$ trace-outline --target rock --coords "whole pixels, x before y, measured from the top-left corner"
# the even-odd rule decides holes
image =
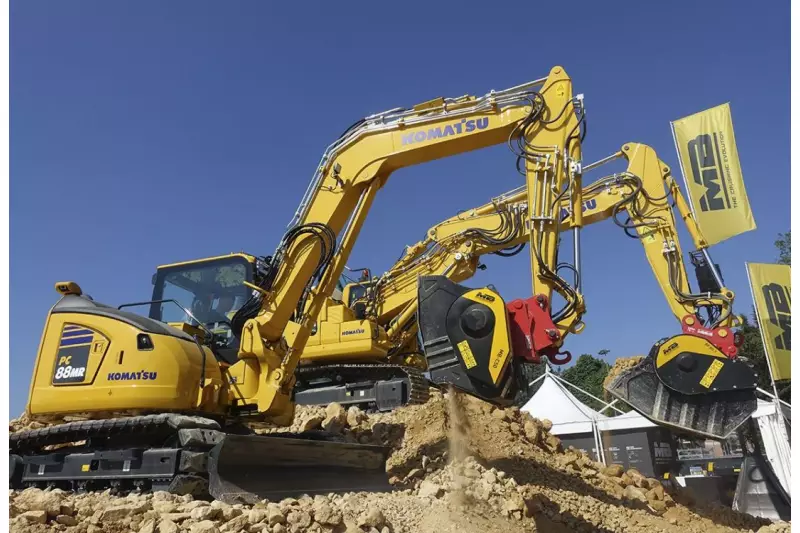
[[[298,506],[299,504],[297,500],[293,498],[285,498],[280,501],[278,505],[283,513],[286,513],[294,507]]]
[[[267,520],[270,526],[274,526],[277,524],[282,524],[286,522],[286,519],[280,507],[276,504],[270,503],[267,507]]]
[[[260,523],[256,524],[253,524],[248,527],[247,530],[248,533],[261,533],[266,532],[270,530],[268,524],[264,523]]]
[[[209,521],[214,519],[221,514],[221,509],[216,508],[208,506],[203,507],[197,507],[191,510],[190,514],[191,518],[200,522],[205,521]]]
[[[139,528],[139,533],[156,533],[156,521],[153,519],[144,520]]]
[[[380,533],[391,533],[391,532],[388,526],[384,526],[381,530]]]
[[[505,421],[507,418],[506,414],[504,410],[499,408],[492,411],[491,416],[496,419],[498,420]]]
[[[481,473],[476,469],[472,468],[465,468],[463,472],[463,475],[468,478],[472,479],[476,479],[481,477]]]
[[[646,493],[648,500],[652,500],[663,501],[665,500],[665,495],[663,487],[661,484],[659,484],[651,489]]]
[[[627,485],[624,491],[624,497],[630,500],[635,501],[640,501],[644,503],[648,503],[648,500],[644,492],[639,488],[632,485]]]
[[[542,426],[545,431],[549,431],[551,430],[553,425],[551,421],[548,419],[542,419],[541,422]]]
[[[343,425],[347,422],[347,412],[343,406],[336,402],[327,405],[325,410],[326,414],[326,418],[330,419],[334,419],[338,421]]]
[[[72,516],[63,514],[58,516],[54,519],[58,523],[67,526],[75,526],[78,524],[78,520]],[[150,531],[149,533],[154,533]]]
[[[291,525],[293,530],[298,529],[306,528],[311,525],[312,521],[312,517],[308,512],[301,510],[290,510],[286,517],[286,522]]]
[[[181,522],[185,520],[190,518],[190,513],[182,512],[175,513],[169,513],[162,515],[163,519],[173,522]]]
[[[286,527],[282,524],[279,523],[272,526],[272,533],[285,533],[287,532]]]
[[[68,502],[62,502],[60,506],[60,515],[66,515],[70,516],[74,515],[74,505]]]
[[[358,520],[358,526],[362,528],[366,527],[381,528],[385,523],[385,518],[382,512],[378,509],[373,507],[361,515]]]
[[[654,510],[657,515],[660,515],[666,512],[667,506],[666,508],[666,503],[662,501],[652,501],[650,502],[649,503],[650,507]]]
[[[497,481],[497,476],[491,471],[485,471],[481,476],[483,480],[484,480],[490,484],[495,484]]]
[[[177,512],[179,506],[175,503],[170,501],[153,501],[152,506],[153,510],[157,511],[158,513],[163,514]]]
[[[553,452],[560,451],[561,447],[561,442],[559,438],[549,433],[545,441],[547,447]]]
[[[221,532],[239,533],[241,531],[245,529],[250,525],[249,520],[249,516],[244,514],[240,514],[225,523],[220,529]],[[263,525],[267,528],[266,524]]]
[[[437,484],[427,480],[426,480],[421,483],[418,493],[420,497],[426,498],[431,497],[438,498],[442,491],[442,487]]]
[[[188,503],[182,506],[182,511],[189,511],[193,510],[197,508],[210,506],[209,502],[204,501],[200,500],[196,500]]]
[[[623,473],[620,477],[620,482],[622,486],[625,486],[634,485],[633,480],[626,474],[628,473]]]
[[[657,487],[663,487],[660,481],[654,478],[645,478],[645,485],[647,489],[653,489]]]
[[[251,509],[247,516],[247,522],[251,524],[256,524],[263,521],[267,519],[267,511],[260,509]]]
[[[539,426],[532,421],[530,420],[525,422],[524,429],[525,435],[530,442],[535,443],[539,443],[541,436],[541,431]]]
[[[624,467],[619,464],[610,464],[603,468],[602,473],[607,476],[612,477],[620,477],[624,472]]]
[[[190,533],[219,533],[219,530],[213,521],[209,520],[204,520],[192,525],[190,529]]]
[[[227,506],[222,508],[221,509],[221,515],[223,520],[229,521],[243,514],[243,510],[239,508],[231,507]]]
[[[307,418],[301,423],[300,430],[302,432],[311,431],[320,428],[322,424],[325,419],[325,417],[321,415],[312,415]]]
[[[521,431],[522,429],[520,425],[516,422],[512,422],[509,426],[510,430],[513,434],[518,435]]]
[[[505,499],[503,507],[508,513],[512,513],[516,511],[522,512],[525,508],[525,502],[521,495],[517,493],[513,493]]]
[[[340,511],[336,510],[326,503],[321,503],[323,504],[315,505],[313,511],[314,519],[321,524],[335,526],[342,523],[342,515]]]
[[[368,419],[367,415],[356,406],[352,406],[347,409],[346,419],[347,425],[351,428],[355,428]]]
[[[58,489],[52,490],[43,490],[35,488],[28,488],[19,493],[14,502],[16,506],[25,511],[38,511],[43,510],[49,515],[54,517],[60,514],[61,503],[64,497],[64,492]]]
[[[35,510],[23,512],[20,516],[23,520],[30,523],[34,523],[45,524],[47,520],[47,512],[44,510]]]
[[[156,533],[178,533],[178,526],[173,522],[169,520],[161,520],[156,527]]]
[[[478,500],[483,501],[488,501],[491,496],[493,489],[494,485],[490,483],[483,479],[480,483],[473,487],[473,491]]]
[[[137,503],[110,507],[103,510],[100,516],[100,520],[103,522],[107,522],[120,521],[125,518],[136,514],[140,514],[150,509],[152,505],[148,502],[145,501]]]
[[[645,488],[647,491],[646,482],[646,477],[641,474],[638,470],[631,468],[626,473],[636,487],[641,488]]]

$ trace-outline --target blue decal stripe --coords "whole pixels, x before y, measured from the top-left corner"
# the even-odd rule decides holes
[[[82,344],[91,344],[93,338],[92,334],[88,336],[76,337],[61,340],[60,346],[72,346]]]
[[[79,336],[92,335],[95,333],[91,330],[83,329],[76,330],[66,331],[62,334],[62,338],[74,337]]]
[[[80,327],[82,326],[74,325],[66,325],[64,328],[65,331],[73,330],[82,328]]]

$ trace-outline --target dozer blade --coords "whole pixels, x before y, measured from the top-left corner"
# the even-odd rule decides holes
[[[657,424],[670,427],[681,433],[694,437],[709,438],[721,440],[727,438],[748,419],[755,410],[757,402],[755,394],[756,378],[754,373],[744,362],[727,359],[712,345],[706,341],[685,335],[679,335],[655,346],[648,357],[636,366],[618,375],[606,388],[607,392],[628,404],[638,412]]]
[[[209,492],[214,498],[230,504],[240,503],[252,504],[263,499],[277,500],[287,497],[353,491],[390,491],[385,465],[389,451],[387,447],[283,436],[239,435],[227,435],[210,451],[208,464],[209,482]]]

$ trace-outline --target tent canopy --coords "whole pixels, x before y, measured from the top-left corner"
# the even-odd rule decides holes
[[[542,378],[542,384],[538,390],[521,409],[537,419],[548,419],[553,423],[552,434],[559,435],[589,433],[593,432],[592,425],[596,421],[599,431],[609,431],[652,427],[656,425],[634,411],[614,417],[609,417],[594,410],[579,401],[565,385],[559,382],[559,378],[547,372]]]
[[[542,419],[546,418],[553,423],[553,428],[549,431],[554,435],[566,435],[578,433],[592,433],[592,422],[596,422],[600,431],[610,431],[651,427],[656,426],[640,414],[634,411],[613,417],[606,416],[583,404],[564,384],[559,382],[559,378],[547,372],[542,378],[542,384],[538,391],[523,405],[522,410],[537,418]]]

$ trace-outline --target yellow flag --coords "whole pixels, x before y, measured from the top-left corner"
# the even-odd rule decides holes
[[[744,185],[734,134],[729,104],[727,103],[672,122],[672,127],[679,158],[688,192],[699,227],[708,244],[712,245],[747,231],[754,230],[756,226]]]
[[[774,381],[790,379],[791,361],[791,269],[789,265],[748,263],[747,267],[758,319],[767,356],[769,360]]]

